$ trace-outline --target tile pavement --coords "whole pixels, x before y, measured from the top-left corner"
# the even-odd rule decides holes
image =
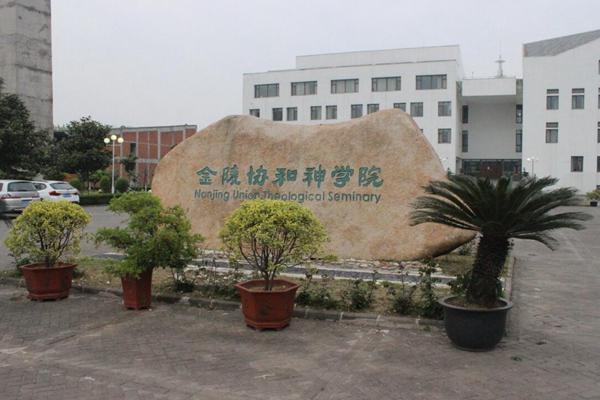
[[[149,312],[123,311],[118,298],[110,294],[84,295],[76,293],[66,301],[37,303],[27,301],[23,289],[0,285],[0,399],[246,399],[600,399],[600,212],[593,210],[595,218],[584,232],[562,231],[558,233],[563,244],[558,251],[551,252],[533,243],[518,243],[515,249],[518,259],[515,270],[514,299],[517,305],[511,314],[509,335],[494,352],[468,353],[454,349],[441,332],[410,329],[380,329],[354,324],[296,319],[288,329],[278,332],[256,332],[245,327],[238,312],[212,311],[185,306],[159,304]]]

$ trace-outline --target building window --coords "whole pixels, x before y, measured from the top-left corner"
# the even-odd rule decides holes
[[[416,90],[442,89],[447,89],[447,75],[416,75]]]
[[[451,129],[438,129],[438,143],[442,144],[445,143],[451,143]]]
[[[558,143],[558,123],[556,122],[547,122],[546,125],[546,143]]]
[[[576,89],[572,89],[572,109],[584,109],[584,89],[582,88],[578,88]]]
[[[136,152],[137,144],[135,142],[131,142],[129,146],[129,154],[137,155]]]
[[[451,116],[451,102],[449,101],[442,101],[438,102],[438,116]]]
[[[372,92],[391,91],[397,91],[401,90],[401,77],[398,76],[396,77],[372,78]]]
[[[305,82],[291,82],[291,96],[313,95],[317,94],[317,81],[309,81]]]
[[[368,104],[367,107],[367,114],[370,114],[379,111],[379,104]]]
[[[559,109],[559,90],[557,89],[548,89],[547,91],[546,102],[546,106],[547,110],[555,110]]]
[[[331,106],[326,106],[326,119],[329,120],[333,120],[337,119],[337,106],[333,105],[329,105]]]
[[[311,106],[310,110],[310,114],[311,120],[321,120],[322,116],[322,107],[320,106]]]
[[[600,122],[598,122],[597,133],[597,143],[600,143]]]
[[[584,157],[582,156],[572,156],[571,159],[571,172],[583,172],[583,161]]]
[[[522,151],[522,129],[518,129],[516,130],[515,139],[515,150],[517,153],[521,153]]]
[[[422,117],[424,113],[423,112],[423,103],[421,102],[415,102],[410,104],[410,115],[414,117]]]
[[[598,107],[600,110],[600,88],[598,88]]]
[[[463,105],[462,108],[462,123],[465,124],[469,122],[469,106],[467,105]]]
[[[283,113],[282,108],[273,108],[272,111],[272,120],[275,121],[282,121],[283,119]]]
[[[297,121],[297,116],[298,112],[297,107],[288,107],[286,110],[286,116],[287,121]]]
[[[351,105],[351,118],[357,118],[362,117],[363,113],[363,108],[362,104],[355,104]]]
[[[348,93],[354,93],[358,92],[359,88],[359,79],[346,79],[342,80],[331,80],[331,94]]]
[[[461,143],[462,147],[462,152],[464,153],[468,152],[468,150],[469,142],[468,144],[469,135],[467,130],[463,130],[461,139],[462,139]]]
[[[279,84],[275,83],[271,84],[263,84],[255,85],[254,88],[254,97],[256,98],[269,97],[275,97],[279,96]]]
[[[402,111],[406,112],[406,103],[404,102],[400,103],[393,103],[393,108],[397,109],[401,109]]]
[[[600,156],[597,156],[597,172],[600,172]]]
[[[255,117],[260,118],[260,109],[250,109],[249,112],[250,115]]]
[[[517,124],[522,124],[523,118],[523,108],[522,104],[517,104],[516,107],[516,119],[515,119]]]

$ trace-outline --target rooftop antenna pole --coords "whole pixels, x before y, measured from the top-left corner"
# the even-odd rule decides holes
[[[498,65],[498,69],[496,77],[498,78],[502,78],[504,77],[503,68],[503,63],[505,63],[505,62],[504,58],[503,60],[501,54],[501,50],[500,50],[498,59],[495,61]]]

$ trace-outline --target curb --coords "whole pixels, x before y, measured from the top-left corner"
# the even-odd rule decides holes
[[[507,275],[505,279],[505,287],[504,289],[506,293],[506,296],[508,300],[512,301],[513,283],[514,272],[514,268],[516,264],[517,258],[514,256],[510,256],[507,270]]]
[[[372,313],[363,313],[328,310],[296,306],[292,316],[296,318],[340,322],[375,328],[400,329],[443,329],[443,321],[428,319],[417,317],[388,315]],[[213,310],[224,310],[231,311],[241,309],[241,303],[227,300],[203,298],[192,298],[169,294],[152,294],[152,300],[158,302],[169,304],[180,304]],[[94,294],[107,293],[122,297],[122,290],[110,288],[102,288],[80,285],[73,285],[71,289],[86,294]],[[0,284],[11,284],[21,288],[25,287],[24,280],[20,278],[1,277]]]

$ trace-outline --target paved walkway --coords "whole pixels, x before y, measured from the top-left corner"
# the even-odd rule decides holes
[[[512,313],[510,335],[495,352],[469,353],[454,349],[442,333],[403,329],[383,330],[343,323],[295,319],[289,328],[280,332],[255,332],[245,327],[238,312],[210,311],[182,306],[158,305],[151,311],[141,312],[123,311],[118,298],[111,295],[74,295],[66,301],[37,303],[26,301],[24,290],[0,285],[0,399],[21,399],[319,399],[600,399],[600,210],[593,210],[596,218],[585,232],[560,232],[563,247],[552,253],[535,244],[519,243],[515,250],[520,259],[516,266],[515,299],[518,306]]]

